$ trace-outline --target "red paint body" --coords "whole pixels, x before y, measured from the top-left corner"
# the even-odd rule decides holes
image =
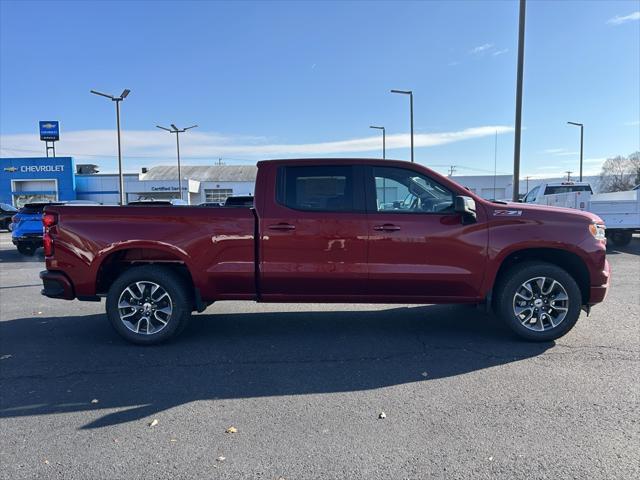
[[[405,162],[357,159],[331,159],[327,160],[288,160],[260,162],[256,186],[255,208],[155,207],[87,207],[61,206],[47,207],[46,212],[57,215],[57,224],[48,228],[55,251],[46,260],[47,271],[41,275],[64,285],[57,294],[47,293],[50,297],[90,299],[106,293],[116,271],[135,263],[162,262],[186,267],[196,292],[204,303],[222,300],[253,300],[279,302],[466,303],[483,302],[489,297],[502,263],[520,255],[555,254],[571,260],[584,275],[583,302],[590,305],[604,300],[609,282],[609,268],[605,256],[605,244],[590,235],[589,224],[602,222],[597,216],[579,211],[521,204],[498,204],[484,200],[448,179],[422,166]],[[351,165],[364,167],[370,165],[396,167],[413,170],[436,181],[458,195],[470,196],[476,201],[477,221],[464,225],[460,213],[393,213],[366,211],[360,213],[297,211],[276,202],[276,175],[279,167],[295,165]],[[499,210],[517,210],[523,212],[518,216],[495,215]]]

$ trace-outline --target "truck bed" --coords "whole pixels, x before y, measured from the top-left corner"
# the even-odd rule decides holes
[[[255,271],[254,236],[256,228],[256,218],[253,208],[213,208],[170,206],[98,206],[94,207],[48,206],[45,212],[58,214],[58,223],[52,232],[55,238],[55,256],[46,260],[48,270],[63,270],[71,279],[77,296],[104,294],[108,282],[96,285],[96,278],[108,278],[109,269],[118,269],[124,264],[148,261],[151,257],[157,263],[184,264],[194,276],[193,281],[202,298],[252,299],[255,294]]]

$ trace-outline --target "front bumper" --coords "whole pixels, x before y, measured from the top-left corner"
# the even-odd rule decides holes
[[[69,300],[73,300],[75,297],[74,289],[73,285],[67,276],[61,272],[45,270],[40,272],[40,277],[43,282],[43,288],[40,293],[46,297]]]
[[[610,267],[609,263],[606,259],[604,269],[602,272],[602,276],[605,280],[605,283],[595,286],[591,285],[590,289],[589,301],[588,304],[593,305],[604,301],[607,295],[610,284]]]

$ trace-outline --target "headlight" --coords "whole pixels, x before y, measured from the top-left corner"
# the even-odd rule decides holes
[[[593,223],[589,225],[589,230],[596,240],[604,241],[606,237],[605,238],[605,233],[606,229],[605,226],[606,225]]]

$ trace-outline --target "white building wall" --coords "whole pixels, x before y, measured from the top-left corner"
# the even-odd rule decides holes
[[[104,204],[119,204],[119,177],[115,174],[92,174],[90,175],[77,175],[76,180],[76,191],[78,199],[95,201]],[[136,201],[139,197],[156,198],[179,198],[178,187],[178,180],[140,181],[138,174],[126,174],[124,179],[127,201]],[[185,200],[187,189],[189,189],[189,200],[191,204],[197,204],[205,202],[206,196],[206,190],[221,189],[229,189],[233,195],[254,195],[254,182],[200,182],[191,180],[183,182],[182,186]]]

